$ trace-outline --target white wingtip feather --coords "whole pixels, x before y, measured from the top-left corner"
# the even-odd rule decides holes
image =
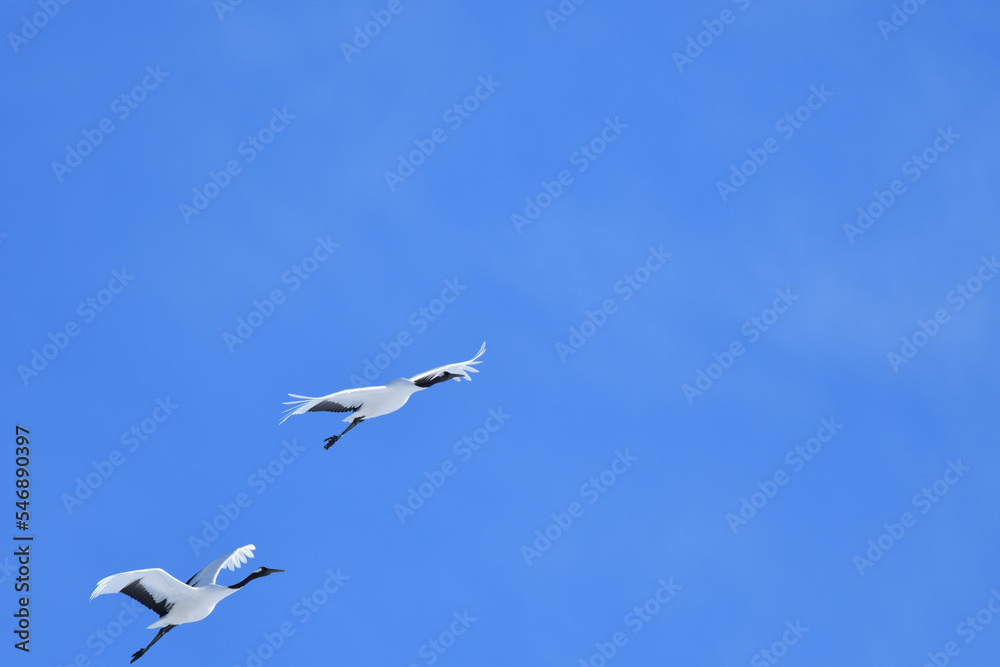
[[[233,571],[237,568],[241,567],[242,564],[246,563],[248,558],[253,558],[254,556],[252,552],[256,547],[252,545],[247,545],[237,550],[234,556],[227,565],[229,570]]]

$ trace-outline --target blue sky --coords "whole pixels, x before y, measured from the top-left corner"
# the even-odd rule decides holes
[[[123,664],[152,638],[154,614],[117,595],[87,600],[99,578],[121,571],[160,566],[183,580],[220,555],[252,542],[258,564],[287,571],[251,584],[201,622],[180,627],[151,649],[140,664],[269,665],[860,665],[987,664],[1000,647],[997,484],[997,263],[997,8],[991,3],[631,3],[326,3],[182,2],[163,7],[17,1],[4,8],[4,218],[0,222],[6,451],[4,497],[13,498],[15,425],[30,429],[30,524],[19,532],[10,507],[6,534],[31,534],[31,654],[16,651],[9,630],[3,654],[33,664]],[[488,348],[473,382],[436,385],[393,414],[362,424],[327,452],[322,440],[344,428],[337,415],[308,414],[277,424],[287,392],[317,396],[349,387],[366,372],[378,383],[472,357],[484,340]],[[0,562],[0,599],[9,625],[18,605],[10,556]]]

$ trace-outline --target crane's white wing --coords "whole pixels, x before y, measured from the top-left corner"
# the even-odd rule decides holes
[[[473,359],[462,362],[439,367],[412,377],[410,380],[419,387],[425,388],[452,378],[457,381],[464,379],[472,381],[468,373],[475,373],[479,371],[472,366],[480,363],[479,358],[485,351],[485,341],[479,351]]]
[[[189,599],[194,590],[160,568],[154,568],[114,574],[101,580],[92,594],[90,600],[100,595],[120,592],[130,597],[156,613],[162,618],[177,603]]]
[[[365,387],[345,390],[321,397],[311,397],[289,394],[289,396],[298,400],[288,401],[283,404],[293,406],[285,410],[284,416],[278,423],[283,423],[288,417],[309,412],[325,411],[336,412],[355,412],[366,402],[384,393],[387,387],[383,386]]]
[[[218,575],[223,568],[227,568],[231,571],[246,563],[248,558],[253,558],[254,545],[247,545],[237,549],[234,551],[219,558],[211,563],[194,575],[188,580],[187,585],[194,587],[215,584]]]

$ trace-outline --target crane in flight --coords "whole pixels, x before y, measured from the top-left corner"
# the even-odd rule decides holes
[[[184,584],[160,568],[146,569],[120,573],[105,578],[100,581],[91,596],[91,600],[100,595],[119,592],[125,594],[159,615],[159,619],[146,629],[159,628],[159,632],[147,646],[134,653],[129,663],[133,663],[164,635],[178,625],[202,620],[210,614],[218,602],[239,590],[252,580],[285,570],[261,567],[251,573],[243,580],[230,586],[221,586],[214,583],[223,567],[233,571],[253,556],[254,545],[246,545],[215,560],[193,576]]]
[[[350,423],[342,433],[326,439],[324,449],[328,449],[353,428],[367,419],[384,415],[396,411],[404,405],[412,394],[449,379],[459,381],[463,379],[471,381],[469,374],[479,372],[474,366],[480,363],[479,359],[485,351],[485,341],[478,353],[470,360],[436,368],[409,378],[395,378],[385,385],[348,389],[320,397],[311,397],[289,394],[295,400],[284,402],[289,406],[279,423],[283,423],[289,416],[321,411],[351,413],[342,421]]]

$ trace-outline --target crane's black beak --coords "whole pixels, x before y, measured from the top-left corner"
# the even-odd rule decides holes
[[[271,574],[276,573],[281,573],[286,571],[282,569],[274,569],[270,568],[262,567],[262,576]]]

